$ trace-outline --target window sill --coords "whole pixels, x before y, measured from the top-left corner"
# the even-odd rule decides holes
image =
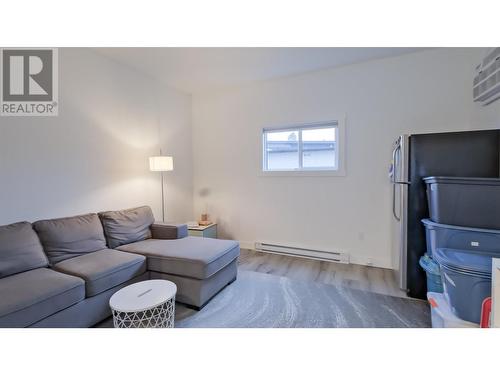
[[[284,170],[282,171],[260,171],[260,176],[265,177],[345,177],[346,175],[345,170]]]

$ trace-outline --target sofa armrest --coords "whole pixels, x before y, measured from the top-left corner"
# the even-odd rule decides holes
[[[186,224],[170,224],[158,222],[151,225],[151,231],[153,239],[159,239],[170,240],[183,238],[188,236],[188,229]]]

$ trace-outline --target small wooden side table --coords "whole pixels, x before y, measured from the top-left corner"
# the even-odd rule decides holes
[[[188,234],[191,236],[203,237],[208,238],[217,238],[217,225],[218,224],[214,223],[206,226],[189,226],[188,229]]]

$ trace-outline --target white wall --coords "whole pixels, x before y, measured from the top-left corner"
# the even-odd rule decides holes
[[[149,172],[148,157],[159,152],[159,125],[164,153],[174,156],[175,170],[167,175],[167,215],[170,220],[187,221],[192,215],[192,181],[191,100],[189,96],[159,85],[152,80],[89,49],[59,49],[59,117],[0,117],[0,224],[23,220],[35,220],[112,209],[119,209],[147,204],[152,206],[157,219],[161,219],[160,181],[158,174]]]
[[[471,83],[474,67],[480,60],[484,51],[476,49],[436,49],[408,55],[254,84],[219,92],[211,92],[193,96],[194,196],[195,214],[199,214],[207,206],[212,218],[218,221],[220,233],[224,236],[241,240],[243,247],[251,247],[256,240],[303,246],[330,251],[345,251],[351,253],[351,262],[363,264],[369,262],[382,267],[391,267],[391,196],[387,173],[392,143],[399,134],[462,130],[499,126],[499,104],[484,108],[472,103]],[[330,120],[346,113],[346,177],[264,177],[259,174],[261,127]]]
[[[498,100],[486,106],[482,106],[478,104],[473,107],[472,115],[471,120],[471,129],[496,129],[500,128],[500,100]]]

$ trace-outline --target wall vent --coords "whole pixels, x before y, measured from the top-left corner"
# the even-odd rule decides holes
[[[349,262],[349,254],[337,252],[329,252],[299,247],[295,247],[277,244],[255,242],[255,249],[258,250],[273,253],[286,255],[290,255],[299,257],[316,259],[318,260],[329,261],[348,264]]]
[[[473,82],[473,97],[475,102],[479,102],[483,105],[489,104],[499,98],[500,98],[500,47],[491,50],[480,64],[475,68],[475,76]]]

